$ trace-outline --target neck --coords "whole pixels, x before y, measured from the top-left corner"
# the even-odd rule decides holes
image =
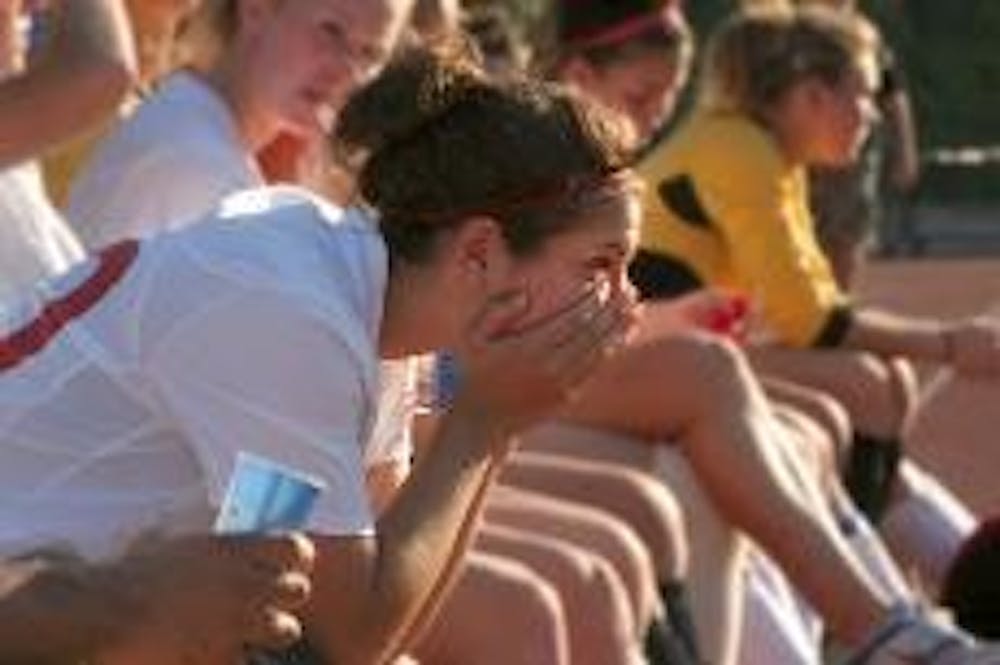
[[[450,340],[447,323],[455,306],[438,280],[433,270],[396,260],[391,264],[379,343],[380,355],[384,358],[396,358],[424,353],[448,347]]]
[[[251,152],[256,152],[268,144],[278,134],[275,124],[256,109],[246,81],[241,75],[241,70],[234,58],[227,55],[222,57],[211,67],[202,72],[206,81],[221,97],[232,113],[240,137]]]
[[[806,159],[806,151],[795,125],[782,111],[780,107],[764,115],[763,121],[764,126],[775,140],[781,153],[789,164],[803,164]]]

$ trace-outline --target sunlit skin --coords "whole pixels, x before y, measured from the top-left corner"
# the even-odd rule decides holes
[[[631,287],[627,281],[626,265],[636,249],[640,217],[638,199],[629,191],[602,203],[572,222],[573,228],[550,237],[537,251],[521,257],[512,255],[506,245],[497,222],[487,217],[472,218],[441,239],[436,259],[428,264],[410,264],[400,261],[394,266],[382,334],[381,347],[383,356],[395,357],[442,348],[456,348],[485,300],[510,297],[520,299],[524,304],[506,327],[512,332],[530,328],[570,305],[590,284],[604,289],[606,298],[631,298]]]
[[[259,149],[281,131],[302,135],[311,135],[327,129],[351,92],[360,84],[372,77],[387,58],[403,25],[410,4],[408,0],[349,2],[342,0],[287,0],[277,3],[260,0],[245,0],[240,5],[239,32],[207,73],[208,77],[235,110],[241,132],[252,149]]]
[[[624,55],[620,59],[598,66],[579,56],[573,57],[562,69],[562,78],[583,90],[605,106],[623,115],[630,123],[634,140],[639,143],[658,129],[673,113],[679,93],[683,86],[685,76],[663,51],[645,49]]]
[[[837,83],[830,83],[815,77],[806,78],[794,85],[767,116],[767,120],[783,151],[790,161],[804,164],[836,167],[849,165],[854,162],[878,115],[874,100],[875,92],[874,76],[866,74],[867,69],[858,68],[845,73]]]
[[[168,72],[170,68],[171,43],[174,38],[179,22],[199,4],[201,0],[127,0],[126,5],[136,41],[139,60],[139,76],[142,84],[147,85]]]

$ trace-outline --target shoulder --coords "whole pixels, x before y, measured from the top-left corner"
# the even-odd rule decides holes
[[[736,170],[765,168],[779,170],[783,164],[783,158],[773,137],[759,124],[744,116],[736,113],[699,111],[681,125],[674,134],[649,153],[640,165],[640,169],[647,171],[661,170],[672,165],[690,169],[700,169],[731,168]]]
[[[707,173],[736,174],[746,177],[757,177],[777,175],[785,171],[785,161],[774,138],[759,124],[744,116],[732,113],[710,113],[692,123],[688,140],[691,160]]]
[[[127,171],[137,167],[149,170],[155,167],[176,170],[181,178],[186,173],[196,173],[203,177],[228,166],[230,172],[236,165],[246,171],[249,158],[236,133],[231,113],[213,91],[190,74],[180,72],[166,79],[160,88],[114,129],[97,148],[85,170],[97,176]]]

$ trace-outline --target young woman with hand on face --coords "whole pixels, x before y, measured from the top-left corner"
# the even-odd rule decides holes
[[[613,121],[560,89],[526,81],[494,82],[460,53],[409,51],[346,106],[337,133],[342,143],[362,156],[359,189],[379,219],[335,208],[295,188],[252,190],[236,196],[196,226],[136,243],[119,244],[11,307],[11,334],[3,339],[4,372],[0,375],[0,440],[25,443],[25,447],[4,446],[3,481],[10,511],[2,551],[11,554],[57,538],[96,558],[118,550],[151,526],[170,532],[197,529],[221,495],[238,450],[247,450],[317,475],[328,484],[309,527],[317,549],[313,594],[303,613],[306,637],[323,658],[345,663],[377,663],[401,651],[416,620],[436,607],[473,534],[481,500],[518,432],[563,403],[627,334],[635,313],[624,270],[637,236],[637,197]],[[378,406],[378,360],[404,357],[450,347],[467,359],[465,383],[427,453],[391,505],[376,521],[365,490],[366,451]],[[61,465],[40,463],[46,451],[29,444],[36,428],[46,429],[48,446],[71,445],[75,457]],[[72,311],[41,307],[45,298],[81,292]],[[101,432],[71,426],[80,421],[102,423]],[[19,528],[49,523],[44,534]],[[95,483],[106,500],[94,501]],[[74,367],[71,376],[52,369]]]

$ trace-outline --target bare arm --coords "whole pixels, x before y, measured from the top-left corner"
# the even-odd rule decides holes
[[[471,517],[479,495],[491,475],[491,469],[506,447],[506,436],[502,430],[492,431],[481,427],[483,419],[459,415],[446,426],[433,449],[378,523],[378,538],[316,538],[319,554],[315,580],[316,594],[306,617],[307,629],[324,655],[334,663],[379,663],[396,652],[404,635],[430,600],[429,596],[453,574],[456,562],[461,559],[462,527]]]
[[[18,71],[20,66],[23,52],[18,26],[22,4],[20,0],[0,0],[0,81]]]
[[[870,309],[858,309],[855,314],[845,340],[845,346],[874,352],[883,355],[897,355],[919,360],[950,365],[959,372],[972,375],[995,375],[1000,373],[1000,325],[988,319],[980,318],[951,322],[911,317]]]
[[[62,0],[53,6],[54,34],[46,52],[27,70],[0,82],[0,167],[33,157],[94,126],[115,113],[132,84],[135,73],[135,56],[128,22],[120,0]]]
[[[453,577],[471,539],[484,492],[509,449],[515,433],[562,402],[569,390],[592,370],[611,339],[620,336],[630,317],[621,302],[596,306],[602,313],[593,317],[594,302],[588,299],[528,333],[512,333],[465,356],[466,382],[451,411],[444,418],[425,455],[395,501],[378,522],[376,538],[317,538],[319,554],[315,578],[316,590],[305,619],[310,638],[328,660],[343,664],[380,663],[395,655],[419,619],[426,619]],[[580,317],[583,309],[592,313]]]

